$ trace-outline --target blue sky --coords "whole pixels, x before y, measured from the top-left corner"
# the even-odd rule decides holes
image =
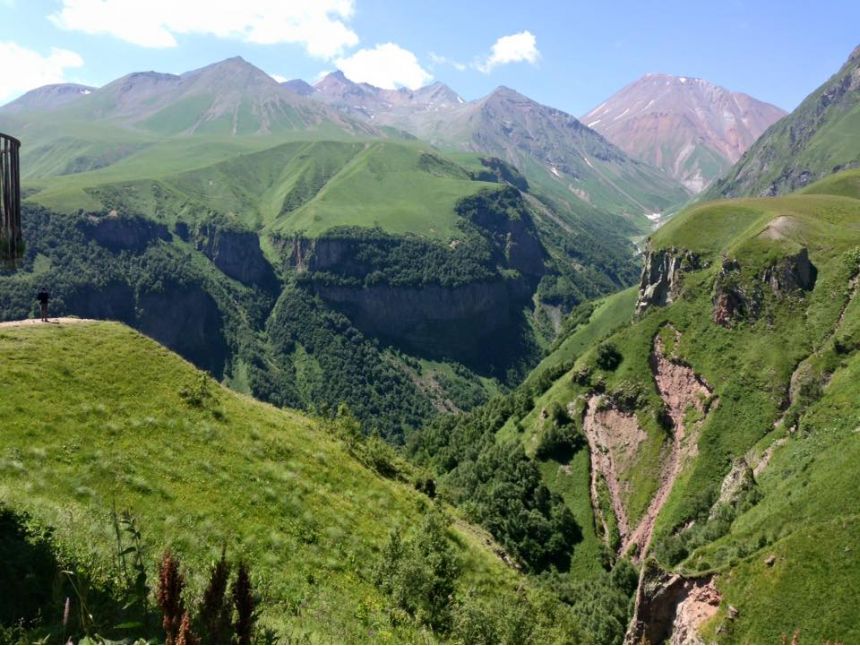
[[[6,92],[0,91],[1,102],[47,82],[71,81],[100,85],[132,71],[153,70],[178,73],[239,54],[274,76],[311,80],[340,66],[351,76],[385,85],[416,85],[436,79],[446,83],[468,100],[483,96],[499,85],[507,85],[541,102],[580,116],[643,73],[657,72],[700,77],[791,110],[811,91],[837,70],[860,40],[860,4],[857,0],[779,1],[725,0],[720,2],[670,1],[593,2],[533,0],[529,2],[349,0],[244,0],[235,3],[191,0],[0,0],[0,61]]]

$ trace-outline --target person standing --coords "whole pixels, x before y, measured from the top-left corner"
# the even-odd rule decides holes
[[[41,314],[41,320],[44,322],[48,322],[48,304],[50,297],[49,293],[43,286],[37,294],[37,299],[40,304]]]

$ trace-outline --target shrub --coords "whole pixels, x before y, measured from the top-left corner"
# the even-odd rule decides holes
[[[447,522],[438,508],[427,514],[420,529],[407,540],[403,540],[398,530],[393,530],[376,570],[375,583],[391,597],[396,606],[436,632],[445,633],[451,628],[452,604],[456,581],[459,575],[460,566],[446,536]]]
[[[601,370],[614,371],[620,364],[623,358],[621,354],[615,345],[609,342],[605,342],[598,345],[597,351],[596,364]]]

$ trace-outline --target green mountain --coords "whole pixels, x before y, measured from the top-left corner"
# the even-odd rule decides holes
[[[355,84],[336,71],[320,81],[311,97],[339,108],[345,113],[378,124],[388,124],[406,131],[445,150],[478,152],[499,157],[518,168],[533,186],[553,202],[558,212],[574,218],[596,218],[605,222],[624,218],[616,226],[645,230],[649,228],[648,215],[681,205],[690,195],[679,183],[653,167],[628,157],[623,151],[567,113],[540,104],[507,87],[500,87],[482,99],[466,103],[446,86],[435,84],[414,92],[381,90],[365,84]]]
[[[839,71],[804,100],[792,113],[769,128],[729,172],[705,193],[705,199],[725,197],[781,195],[798,189],[838,171],[860,165],[860,148],[857,144],[857,133],[860,129],[860,47],[857,47]]]
[[[562,496],[582,532],[569,554],[571,574],[600,581],[605,568],[630,558],[641,572],[627,640],[653,643],[703,640],[730,643],[772,643],[791,638],[807,641],[855,641],[860,635],[860,621],[855,602],[860,562],[852,543],[860,521],[854,507],[858,488],[849,465],[858,459],[856,378],[860,365],[860,194],[857,171],[848,171],[785,197],[720,201],[691,207],[650,237],[640,286],[575,310],[555,348],[516,392],[452,421],[434,423],[413,440],[412,455],[440,474],[440,490],[465,506],[505,545],[512,538],[486,505],[482,487],[500,486],[501,477],[481,471],[497,452],[522,450],[534,458],[549,489]]]
[[[289,410],[279,410],[230,391],[154,342],[119,324],[72,320],[54,325],[0,326],[0,378],[5,386],[0,411],[5,426],[0,441],[0,581],[8,592],[0,600],[0,631],[3,641],[80,638],[162,640],[161,617],[154,603],[160,557],[167,548],[180,559],[187,582],[185,605],[195,615],[213,563],[225,547],[228,559],[248,563],[257,600],[257,641],[344,642],[407,642],[433,640],[569,641],[579,638],[566,606],[506,563],[499,547],[481,530],[465,522],[456,510],[414,489],[423,476],[377,439],[365,443],[355,435],[355,421],[311,419]],[[390,534],[401,532],[404,562],[392,551]],[[134,596],[142,590],[149,593],[149,610]],[[400,575],[409,577],[409,588],[397,587]],[[64,603],[71,618],[62,624]]]

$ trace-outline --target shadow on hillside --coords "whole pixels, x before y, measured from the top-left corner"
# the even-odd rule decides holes
[[[145,619],[139,607],[130,606],[121,595],[103,585],[96,584],[88,574],[74,564],[63,561],[57,552],[51,530],[37,525],[27,514],[21,514],[0,505],[0,591],[0,643],[65,643],[70,639],[77,644],[85,636],[114,640],[136,639],[159,640],[162,636],[154,629],[160,623],[152,611]],[[64,617],[66,602],[69,606],[65,626]]]

